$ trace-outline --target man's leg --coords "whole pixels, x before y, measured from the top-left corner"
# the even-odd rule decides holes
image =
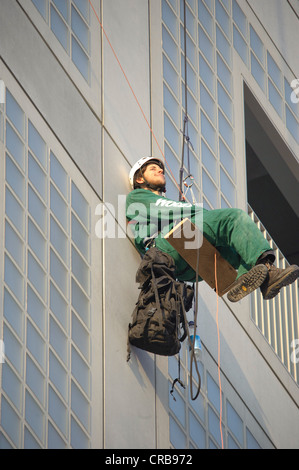
[[[218,248],[221,253],[238,271],[237,278],[249,271],[252,267],[256,265],[257,260],[267,252],[271,252],[274,261],[275,257],[269,244],[255,224],[245,212],[239,209],[216,209],[218,210],[204,211],[203,218],[203,232],[205,236],[212,244]],[[236,266],[236,253],[239,260],[239,266]]]

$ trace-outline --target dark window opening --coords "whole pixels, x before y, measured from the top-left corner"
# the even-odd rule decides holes
[[[278,247],[290,264],[299,264],[299,164],[287,145],[256,100],[248,87],[244,83],[245,120],[246,156],[247,178],[247,192],[248,202]]]

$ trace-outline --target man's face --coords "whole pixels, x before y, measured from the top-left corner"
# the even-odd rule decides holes
[[[148,183],[156,185],[161,186],[165,185],[165,176],[163,170],[158,164],[154,163],[150,163],[145,167],[147,168],[143,171],[144,179],[140,177],[136,180],[139,184],[143,183],[145,178]]]

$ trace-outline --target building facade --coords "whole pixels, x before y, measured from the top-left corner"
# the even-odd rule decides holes
[[[265,303],[258,291],[234,305],[216,295],[205,282],[199,283],[198,326],[203,349],[199,366],[202,380],[200,396],[194,401],[190,397],[191,379],[196,389],[196,376],[190,377],[189,351],[185,342],[179,355],[167,359],[132,348],[131,360],[127,362],[127,329],[138,294],[135,276],[140,260],[125,220],[124,207],[130,168],[143,155],[163,155],[167,163],[167,197],[179,199],[177,184],[182,155],[184,118],[187,106],[190,143],[187,171],[192,172],[194,197],[208,209],[239,207],[247,211],[276,251],[278,267],[298,262],[299,170],[299,65],[297,57],[299,7],[294,0],[0,0],[0,214],[1,218],[0,319],[0,448],[200,449],[215,448],[299,448],[299,355],[298,282],[283,290],[277,298]],[[185,389],[176,385],[173,395],[169,392],[179,369]]]

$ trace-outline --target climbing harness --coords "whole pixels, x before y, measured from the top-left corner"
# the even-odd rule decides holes
[[[104,35],[120,68],[129,87],[156,144],[168,168],[168,170],[179,190],[179,200],[186,200],[186,194],[190,191],[193,204],[196,203],[192,187],[194,182],[194,178],[191,173],[190,168],[190,146],[194,151],[188,132],[188,105],[187,100],[188,96],[187,85],[187,43],[186,10],[186,0],[183,0],[184,4],[184,57],[185,63],[184,67],[185,77],[185,82],[184,86],[185,94],[185,113],[182,133],[183,135],[182,158],[180,170],[180,183],[178,184],[161,148],[150,124],[131,85],[105,30],[93,5],[91,0],[88,0]],[[194,356],[194,342],[192,344],[187,326],[186,331],[189,343],[192,345],[190,358],[190,390],[192,400],[195,400],[199,395],[201,383],[200,376],[197,363]],[[218,369],[220,392],[220,430],[222,446],[223,449],[223,441],[221,417],[222,417],[222,398],[220,370],[220,341],[218,317],[218,299],[217,276],[216,253],[215,255],[215,277],[217,301],[217,321],[218,343]],[[197,250],[196,275],[195,302],[194,319],[195,329],[197,324],[198,304],[198,277],[199,255],[199,250]],[[198,388],[196,393],[193,397],[193,377],[193,364],[198,376]],[[175,379],[172,385],[172,389],[170,393],[173,394],[175,384],[179,383],[184,389],[185,387],[180,378],[180,356],[179,359],[179,377]],[[184,178],[185,152],[185,146],[187,150],[187,176]],[[155,243],[151,240],[146,248],[153,248]],[[196,331],[194,333],[194,340],[195,342]],[[186,188],[185,193],[183,186]],[[183,310],[185,316],[185,309]]]

